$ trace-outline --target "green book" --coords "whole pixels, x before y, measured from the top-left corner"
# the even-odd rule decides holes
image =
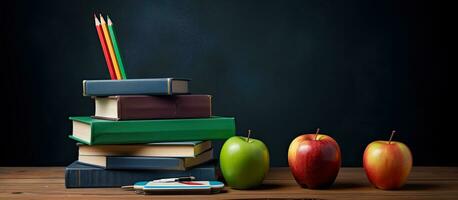
[[[214,116],[210,118],[179,119],[147,120],[112,121],[108,120],[94,119],[90,117],[69,117],[73,122],[73,129],[72,133],[69,137],[79,142],[90,145],[97,144],[123,144],[146,143],[156,142],[179,141],[206,140],[223,140],[235,135],[235,120],[231,117],[220,117]]]

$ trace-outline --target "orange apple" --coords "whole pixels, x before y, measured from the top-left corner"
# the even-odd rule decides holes
[[[412,167],[412,156],[411,152],[407,146],[401,142],[391,141],[395,131],[393,131],[389,141],[375,141],[369,144],[364,151],[363,160],[363,165],[367,176],[370,182],[377,188],[386,190],[397,189],[401,188],[406,182]]]

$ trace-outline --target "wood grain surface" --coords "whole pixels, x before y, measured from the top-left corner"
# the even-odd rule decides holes
[[[272,168],[263,184],[260,188],[253,190],[233,190],[227,187],[224,189],[223,193],[210,195],[138,195],[131,191],[125,191],[119,188],[87,189],[66,189],[64,186],[64,167],[0,167],[0,199],[47,199],[51,200],[74,199],[83,199],[87,200],[96,199],[127,199],[131,200],[136,199],[254,199],[258,200],[263,199],[368,199],[376,200],[379,199],[458,199],[458,167],[414,167],[407,184],[401,190],[391,191],[385,191],[376,189],[371,186],[366,177],[362,168],[342,168],[336,181],[330,189],[324,190],[312,190],[299,187],[295,182],[288,168]]]

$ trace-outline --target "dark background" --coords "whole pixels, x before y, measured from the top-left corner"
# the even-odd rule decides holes
[[[109,76],[94,25],[93,12],[109,14],[116,26],[118,38],[129,78],[170,77],[192,78],[191,90],[195,93],[214,94],[214,113],[223,116],[236,116],[237,135],[245,135],[248,129],[253,129],[254,137],[263,140],[269,148],[272,166],[286,166],[289,142],[300,134],[313,132],[318,127],[337,140],[341,148],[344,166],[361,166],[362,154],[366,145],[374,140],[387,140],[392,129],[399,131],[395,139],[405,143],[412,149],[415,165],[457,165],[454,137],[455,117],[448,117],[454,104],[451,94],[457,93],[451,87],[451,40],[456,35],[450,29],[457,24],[453,19],[451,6],[433,1],[195,1],[10,1],[1,5],[1,58],[3,115],[0,144],[0,165],[67,165],[78,157],[75,142],[67,138],[72,128],[68,116],[93,114],[93,103],[90,98],[82,97],[81,81],[85,79],[108,79]]]

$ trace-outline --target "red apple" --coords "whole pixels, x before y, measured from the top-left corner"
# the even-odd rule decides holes
[[[392,141],[392,138],[395,132],[393,130],[389,141],[375,141],[369,144],[366,148],[363,157],[363,165],[367,176],[370,182],[377,188],[387,190],[401,188],[405,183],[412,167],[412,155],[408,147],[404,144],[400,142]]]
[[[288,162],[292,173],[296,181],[301,187],[313,189],[326,188],[332,185],[339,171],[341,164],[341,154],[339,146],[335,140],[329,136],[321,134],[318,134],[319,128],[315,134],[305,134],[297,137],[291,142],[288,153]]]

